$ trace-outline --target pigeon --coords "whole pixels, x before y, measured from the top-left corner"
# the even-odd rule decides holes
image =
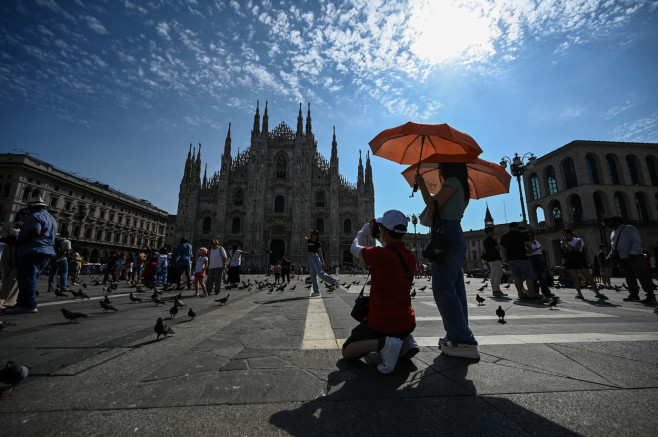
[[[486,299],[482,297],[478,294],[476,294],[476,301],[478,302],[478,306],[481,306]]]
[[[86,282],[84,282],[80,285],[84,288],[87,288],[87,286]]]
[[[154,328],[154,333],[155,331],[157,335],[156,340],[158,340],[161,335],[163,335],[165,340],[166,340],[168,334],[173,334],[175,333],[173,329],[164,323],[162,318],[158,318],[156,324]]]
[[[415,289],[413,289],[410,294],[411,298],[416,298],[414,297],[418,294],[417,293]]]
[[[290,291],[294,291],[296,287],[296,285],[295,285],[288,290]]]
[[[309,289],[312,287],[312,284],[310,284],[304,288]]]
[[[107,304],[111,304],[111,300],[110,300],[108,295],[107,294],[104,298],[103,302]]]
[[[144,288],[138,285],[136,287],[136,292],[140,293],[144,291],[143,289]]]
[[[511,284],[508,284],[503,288],[508,289],[509,289]]]
[[[481,288],[487,288],[488,287],[488,283],[486,284]]]
[[[349,290],[349,288],[350,288],[352,284],[349,284],[345,286],[345,289]]]
[[[466,285],[470,284],[470,281],[466,281],[465,284],[468,284]]]
[[[175,298],[175,300],[174,301],[177,306],[182,308],[188,306],[179,299],[180,298]]]
[[[95,286],[101,285],[101,282],[97,280],[95,280],[94,283]]]
[[[284,291],[286,285],[284,284],[282,285],[276,289],[279,292],[283,292],[283,289]]]
[[[227,296],[223,298],[216,300],[215,301],[220,303],[221,305],[226,304],[227,300],[228,301],[230,294],[227,294]]]
[[[482,281],[482,283],[485,283],[487,280],[485,277]]]
[[[485,287],[483,287],[485,286],[481,287],[477,290],[479,291],[483,291]]]
[[[500,305],[496,311],[496,315],[499,317],[498,323],[504,324],[507,322],[504,320],[505,312]]]
[[[164,305],[166,303],[160,299],[157,294],[158,293],[153,293],[155,294],[151,295],[151,299],[155,304],[156,302],[156,306],[160,305],[160,304]]]
[[[552,296],[554,297],[551,297],[548,303],[549,308],[552,310],[556,307],[559,301],[559,298],[556,296]]]
[[[80,318],[84,318],[88,317],[87,314],[82,313],[78,312],[71,312],[63,308],[61,310],[65,318],[70,320],[71,322],[69,323],[73,322],[77,323],[77,319]]]
[[[424,291],[427,287],[427,285],[424,286],[419,288],[418,290],[420,291]]]
[[[188,316],[193,320],[198,314],[198,312],[193,310],[192,308],[189,308],[188,312]]]
[[[132,292],[131,291],[130,296],[131,303],[137,302],[141,303],[142,301],[142,299],[134,296]]]
[[[56,297],[67,297],[68,295],[59,289],[55,289],[55,291],[54,293]]]
[[[175,317],[178,312],[178,306],[175,302],[174,305],[170,308],[169,312],[172,319],[175,318]]]
[[[0,382],[6,384],[10,386],[6,391],[2,392],[2,396],[8,396],[13,389],[26,379],[29,373],[29,369],[25,366],[21,366],[10,360],[6,364],[4,368],[0,372]]]
[[[113,305],[104,301],[99,301],[100,306],[105,310],[105,312],[112,310],[113,311],[119,311]]]
[[[71,289],[71,293],[76,297],[80,298],[81,300],[91,298],[81,289],[79,289],[77,293],[77,294],[72,290]]]
[[[2,332],[3,331],[5,327],[10,326],[16,326],[16,324],[12,322],[0,321],[0,332]]]

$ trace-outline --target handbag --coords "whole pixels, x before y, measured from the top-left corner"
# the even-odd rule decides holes
[[[441,227],[439,207],[436,199],[434,199],[434,209],[432,219],[432,228],[431,239],[427,246],[423,249],[422,256],[438,264],[444,263],[452,246],[452,242],[443,235]]]
[[[355,300],[355,303],[351,312],[351,316],[358,322],[363,322],[367,316],[369,311],[369,295],[364,295],[365,286],[368,281],[366,277],[364,285],[361,290],[361,291]],[[367,276],[370,277],[370,271]]]

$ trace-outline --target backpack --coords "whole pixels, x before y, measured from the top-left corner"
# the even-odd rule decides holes
[[[65,256],[66,254],[66,249],[64,243],[65,239],[60,237],[56,237],[55,242],[54,249],[55,247],[55,259],[59,259]]]

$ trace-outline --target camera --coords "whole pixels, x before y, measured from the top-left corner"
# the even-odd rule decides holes
[[[373,218],[370,223],[371,231],[371,236],[375,239],[379,238],[381,233],[381,228],[380,230],[381,225]]]

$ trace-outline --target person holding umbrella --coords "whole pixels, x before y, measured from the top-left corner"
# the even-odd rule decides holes
[[[434,198],[428,190],[424,177],[416,172],[415,182],[420,190],[426,207],[421,216],[421,224],[431,227],[431,219],[434,208],[434,200],[437,200],[440,213],[443,235],[453,243],[445,261],[441,264],[431,263],[433,295],[442,318],[446,334],[439,342],[439,349],[447,355],[475,359],[480,359],[476,340],[469,326],[465,286],[462,267],[466,257],[467,245],[461,226],[461,219],[471,196],[466,163],[443,163],[438,164],[442,186]]]

